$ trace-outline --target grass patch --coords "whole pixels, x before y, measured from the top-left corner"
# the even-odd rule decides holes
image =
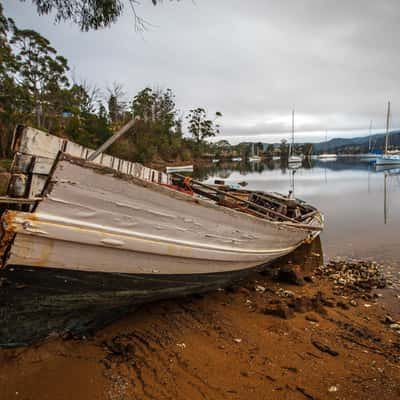
[[[12,160],[13,159],[0,159],[0,172],[5,172],[9,171],[11,166]]]

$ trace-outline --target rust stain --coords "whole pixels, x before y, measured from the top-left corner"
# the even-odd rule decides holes
[[[38,219],[37,214],[33,213],[26,213],[24,216],[25,219],[32,221],[38,221]]]
[[[2,234],[0,240],[0,268],[4,266],[4,255],[6,254],[7,250],[15,235],[15,228],[14,221],[18,212],[12,211],[6,211],[1,218],[2,229],[1,230]]]

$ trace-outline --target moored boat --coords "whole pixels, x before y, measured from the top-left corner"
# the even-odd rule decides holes
[[[299,164],[297,163],[301,164],[302,160],[302,157],[294,155],[288,158],[288,163],[291,164]]]
[[[318,154],[318,159],[322,161],[326,160],[328,161],[332,161],[337,159],[337,154],[333,153],[323,153],[319,155]]]
[[[292,110],[292,141],[290,145],[289,146],[289,152],[288,163],[290,168],[296,169],[301,167],[302,160],[301,156],[295,154],[294,130],[294,116],[295,112],[296,111]]]
[[[193,172],[194,169],[193,165],[182,165],[180,166],[168,166],[166,167],[166,171],[167,173],[180,172]]]
[[[1,250],[3,276],[10,281],[18,278],[29,290],[3,298],[5,292],[0,292],[0,315],[4,316],[3,326],[0,330],[0,345],[13,329],[23,333],[25,328],[21,322],[41,307],[62,316],[67,310],[89,307],[112,309],[158,299],[202,292],[223,286],[290,252],[303,243],[316,237],[323,228],[323,218],[319,211],[307,203],[278,194],[240,190],[204,184],[185,177],[171,175],[100,153],[92,162],[86,160],[94,151],[71,142],[31,128],[19,126],[15,133],[13,144],[14,158],[8,196],[3,198]],[[68,326],[68,312],[55,329]],[[17,308],[12,312],[7,304],[13,304]]]
[[[317,156],[320,161],[333,161],[337,159],[337,154],[333,153],[328,153],[327,148],[325,150],[325,151]],[[327,130],[325,130],[325,141],[327,147],[328,140],[328,137]]]
[[[389,148],[390,128],[389,123],[390,125],[390,102],[388,102],[387,111],[386,125],[385,148],[384,154],[379,158],[377,158],[375,162],[376,166],[392,165],[400,165],[400,153],[399,155],[397,151],[390,151]]]

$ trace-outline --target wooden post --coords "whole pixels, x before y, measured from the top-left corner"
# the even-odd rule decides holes
[[[139,118],[135,118],[133,119],[132,119],[126,124],[118,131],[112,136],[102,145],[88,157],[87,158],[88,161],[92,161],[102,153],[106,151],[112,144],[126,133],[133,127],[135,123]]]

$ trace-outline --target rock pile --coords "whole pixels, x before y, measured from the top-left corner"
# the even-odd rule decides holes
[[[320,276],[330,278],[337,287],[353,289],[354,290],[369,290],[379,288],[385,288],[387,283],[386,280],[382,265],[372,261],[348,259],[334,259],[325,265],[319,266],[315,273]]]

